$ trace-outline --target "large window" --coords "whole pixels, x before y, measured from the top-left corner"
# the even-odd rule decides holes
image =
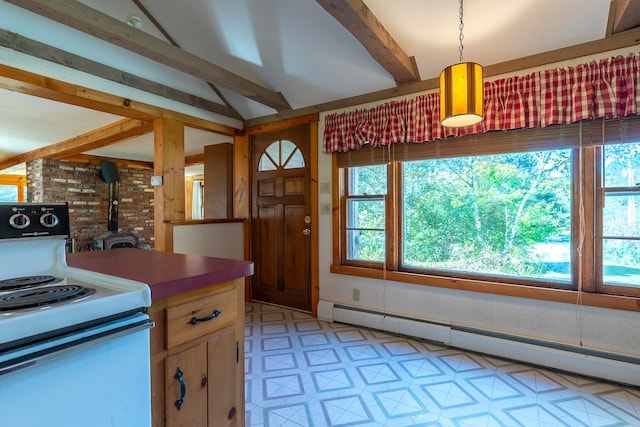
[[[640,296],[640,120],[577,123],[573,125],[483,134],[424,144],[397,144],[391,147],[365,148],[354,152],[337,154],[336,175],[339,181],[334,199],[340,206],[340,215],[334,217],[335,248],[332,271],[369,277],[391,277],[395,280],[465,289],[479,289],[517,295],[521,286],[543,289],[578,290],[582,292]],[[541,295],[545,300],[550,294],[523,292],[527,296]]]
[[[408,269],[442,270],[491,275],[512,276],[570,282],[571,180],[570,150],[560,150],[405,162],[403,166],[402,265]]]

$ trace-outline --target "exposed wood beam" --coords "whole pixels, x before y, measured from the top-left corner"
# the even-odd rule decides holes
[[[106,146],[130,138],[152,132],[153,130],[153,123],[143,121],[134,119],[124,119],[67,140],[21,154],[0,162],[0,170],[4,169],[39,158],[52,158],[56,159],[70,155],[76,154]]]
[[[611,2],[611,7],[614,12],[612,34],[614,34],[629,30],[640,26],[640,0],[615,0]]]
[[[354,35],[380,65],[388,71],[398,84],[411,83],[421,81],[414,57],[408,57],[362,0],[316,0],[321,6]]]
[[[181,120],[188,126],[224,135],[233,136],[237,132],[235,128],[181,113],[165,110],[161,108],[76,85],[64,82],[0,64],[0,88],[15,91],[56,101],[130,118],[150,121],[158,117],[166,117]]]
[[[250,127],[245,127],[243,130],[243,134],[255,134],[267,132],[272,132],[303,125],[319,121],[319,114],[317,113],[301,116],[290,119],[275,121]]]
[[[185,166],[190,166],[204,164],[204,153],[200,154],[198,154],[189,156],[185,156]]]
[[[80,163],[84,163],[97,166],[106,161],[113,162],[120,168],[150,169],[153,169],[153,162],[123,159],[82,154],[76,154],[58,158],[58,160]]]
[[[0,29],[0,46],[4,47],[80,71],[143,91],[150,93],[185,104],[226,116],[242,120],[241,116],[235,110],[223,105],[167,86],[99,63],[39,42],[5,30]]]
[[[140,0],[133,0],[134,4],[138,7],[153,24],[163,35],[171,44],[181,49],[181,47],[171,36],[166,30],[145,7]],[[206,82],[213,91],[223,102],[228,109],[234,113],[234,117],[242,119],[240,113],[236,110],[233,107],[227,100],[223,94],[219,91],[215,85],[210,82]]]
[[[636,29],[603,39],[554,50],[543,53],[491,65],[484,67],[484,79],[490,77],[532,68],[540,67],[550,64],[596,54],[640,44],[640,29]],[[259,117],[244,121],[244,129],[250,127],[305,115],[348,108],[374,102],[379,102],[393,98],[438,89],[439,85],[439,77],[430,79],[389,89],[374,92],[294,110],[290,110],[277,114]]]
[[[154,117],[162,115],[162,109],[154,106],[143,104],[117,96],[71,84],[0,64],[0,88],[10,90],[82,107],[140,120],[153,120]]]
[[[154,37],[74,0],[5,0],[10,3],[118,46],[201,79],[232,90],[243,96],[273,108],[278,111],[290,109],[288,102],[281,94],[265,88],[251,81]]]
[[[24,185],[26,182],[26,177],[23,175],[4,174],[0,174],[0,185]]]

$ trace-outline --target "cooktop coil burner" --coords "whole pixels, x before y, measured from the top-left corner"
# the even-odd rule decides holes
[[[18,277],[0,280],[0,291],[14,290],[19,289],[25,289],[47,284],[51,284],[59,282],[63,280],[62,278],[58,278],[54,276],[48,275],[39,275],[35,276],[30,276]]]
[[[62,285],[60,286],[45,286],[29,289],[16,291],[0,296],[0,312],[4,311],[46,306],[65,301],[80,299],[95,293],[94,289],[76,285]]]

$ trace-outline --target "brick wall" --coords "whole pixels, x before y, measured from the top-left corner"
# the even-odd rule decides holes
[[[93,244],[93,238],[107,232],[108,204],[108,184],[99,179],[99,167],[88,164],[45,159],[38,159],[26,163],[28,202],[68,202],[70,211],[71,235],[78,239],[78,248],[82,249]],[[140,245],[148,245],[153,249],[154,215],[154,191],[150,183],[153,170],[135,168],[127,169],[122,168],[118,170],[120,175],[119,191],[118,224],[119,232],[130,232],[136,234]]]

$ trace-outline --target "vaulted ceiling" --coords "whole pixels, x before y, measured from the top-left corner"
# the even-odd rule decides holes
[[[84,0],[0,0],[0,61],[0,107],[0,172],[37,155],[64,157],[85,154],[139,161],[141,165],[153,160],[153,143],[147,129],[116,114],[60,103],[65,97],[38,98],[44,94],[16,79],[11,70],[17,68],[109,94],[240,129],[248,125],[354,105],[436,88],[436,78],[443,68],[459,60],[459,1],[453,0]],[[484,64],[486,77],[571,58],[639,44],[640,0],[515,0],[467,0],[464,5],[464,59]],[[185,136],[187,157],[200,155],[204,145],[232,140],[228,132],[210,132],[190,126]]]

